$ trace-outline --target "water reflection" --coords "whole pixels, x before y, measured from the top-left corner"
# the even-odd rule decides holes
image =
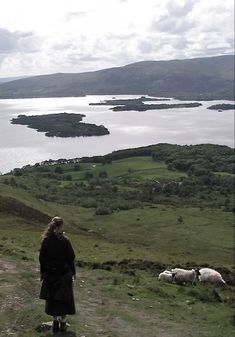
[[[202,106],[195,108],[188,108],[160,110],[153,110],[141,112],[132,111],[112,112],[108,106],[89,106],[89,103],[112,98],[112,96],[87,96],[85,97],[25,99],[9,100],[0,100],[0,172],[6,172],[14,168],[48,159],[69,158],[96,155],[102,155],[118,149],[142,146],[164,142],[178,144],[187,144],[210,143],[226,145],[234,147],[234,111],[227,111],[219,112],[206,109],[210,105],[220,103],[220,101],[201,102]],[[57,112],[83,113],[87,116],[82,121],[106,126],[110,130],[110,135],[98,137],[62,138],[48,138],[42,133],[38,133],[34,130],[21,125],[10,125],[10,119],[20,114],[32,115],[39,114],[59,113]],[[141,96],[122,95],[115,98],[136,98]],[[172,99],[169,103],[179,103],[179,101]],[[232,103],[227,101],[223,103]]]

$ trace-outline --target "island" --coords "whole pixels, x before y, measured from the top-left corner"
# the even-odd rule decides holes
[[[150,101],[168,101],[171,99],[169,98],[150,98],[143,96],[139,97],[141,98],[127,99],[117,99],[107,100],[101,101],[97,103],[89,103],[89,105],[94,106],[98,106],[115,105],[113,106],[120,105],[125,105],[142,104],[143,102]]]
[[[131,110],[138,111],[157,110],[162,109],[181,108],[192,108],[201,106],[203,104],[195,102],[197,103],[190,103],[170,104],[143,104],[145,103],[138,104],[132,104],[121,106],[116,106],[112,108],[111,109],[111,110],[116,111],[127,111]]]
[[[208,109],[213,110],[217,110],[221,111],[226,110],[233,110],[235,109],[235,105],[233,104],[227,104],[223,103],[225,104],[219,104],[213,105],[207,108]]]
[[[115,106],[112,108],[110,108],[110,110],[117,111],[127,111],[131,110],[138,111],[142,111],[162,109],[179,108],[192,108],[201,106],[202,104],[197,102],[191,103],[168,104],[164,103],[160,104],[146,104],[143,102],[156,101],[168,101],[171,99],[167,98],[150,98],[143,96],[142,97],[133,99],[118,99],[106,100],[96,103],[89,103],[89,105],[94,106]]]
[[[26,125],[30,128],[36,129],[39,132],[45,132],[46,137],[67,137],[96,136],[100,136],[109,134],[109,130],[102,125],[90,124],[81,122],[84,116],[86,115],[82,114],[67,113],[66,112],[62,113],[53,114],[37,115],[30,116],[22,115],[18,115],[18,117],[12,119],[10,123],[15,124]]]

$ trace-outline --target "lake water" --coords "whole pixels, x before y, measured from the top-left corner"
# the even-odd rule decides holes
[[[70,158],[106,154],[119,149],[143,146],[160,143],[185,144],[193,144],[212,143],[234,147],[234,110],[220,112],[206,109],[208,106],[223,102],[219,101],[201,102],[203,106],[196,108],[187,108],[160,110],[153,110],[142,112],[131,111],[117,112],[110,111],[108,106],[89,106],[89,103],[112,98],[112,96],[87,96],[85,97],[18,99],[0,100],[0,172],[4,173],[16,167],[34,163],[49,159]],[[60,112],[77,113],[85,114],[84,122],[93,123],[106,126],[110,130],[110,135],[95,137],[63,138],[51,138],[25,126],[11,124],[10,120],[20,114],[33,115],[56,113]],[[119,95],[115,98],[132,98],[141,97],[132,95],[124,96]],[[168,103],[183,103],[172,98]],[[226,103],[234,103],[234,102],[222,101]]]

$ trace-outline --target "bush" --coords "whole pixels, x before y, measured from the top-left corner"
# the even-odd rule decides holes
[[[72,176],[71,175],[67,175],[63,178],[68,181],[72,181]]]
[[[93,173],[92,173],[88,171],[86,171],[84,175],[84,179],[88,179],[86,180],[91,179],[93,178]]]
[[[99,173],[99,177],[102,178],[107,178],[108,174],[106,171],[102,171]]]
[[[16,176],[21,176],[23,173],[22,169],[18,168],[15,168],[12,172],[13,175]]]
[[[97,206],[97,202],[94,200],[96,199],[88,198],[81,201],[81,206],[85,208],[96,208]]]
[[[80,171],[81,170],[81,166],[77,164],[75,164],[74,167],[74,171]]]
[[[102,206],[104,207],[98,207],[95,212],[96,215],[106,215],[111,214],[111,212],[110,208],[106,207]]]
[[[54,171],[54,172],[59,174],[63,174],[63,169],[59,166],[57,166]]]

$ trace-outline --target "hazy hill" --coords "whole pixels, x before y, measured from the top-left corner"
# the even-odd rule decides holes
[[[26,76],[17,76],[15,77],[0,77],[0,84],[13,81],[24,78],[26,78]]]
[[[48,75],[36,76],[5,83],[0,85],[0,98],[52,97],[73,96],[80,96],[90,94],[108,94],[112,95],[123,94],[147,94],[155,96],[172,96],[183,99],[234,99],[234,55],[222,56],[182,60],[162,61],[147,61],[135,63],[121,67],[106,69],[98,71],[75,74],[76,73],[60,73]]]

